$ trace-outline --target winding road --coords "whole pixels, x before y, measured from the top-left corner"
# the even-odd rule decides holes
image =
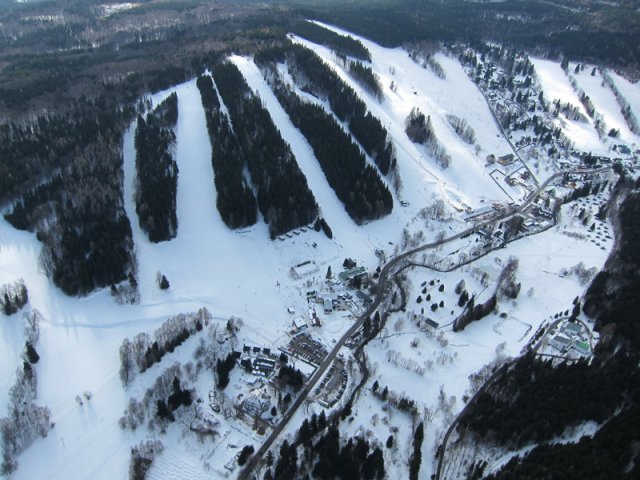
[[[393,269],[404,260],[418,253],[428,250],[434,249],[472,233],[489,225],[494,224],[510,216],[523,211],[555,180],[567,174],[601,173],[610,170],[610,166],[598,169],[586,171],[582,169],[573,171],[556,173],[543,182],[521,205],[508,209],[502,214],[482,222],[444,239],[426,244],[403,253],[390,260],[382,269],[380,273],[373,303],[367,309],[354,323],[336,343],[334,347],[312,375],[290,407],[262,445],[247,462],[245,467],[238,476],[238,480],[249,480],[253,471],[260,462],[290,421],[334,360],[346,342],[363,324],[366,318],[372,315],[378,307],[383,299],[385,288]]]

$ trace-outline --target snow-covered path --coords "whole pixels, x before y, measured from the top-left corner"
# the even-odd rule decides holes
[[[631,132],[623,115],[614,94],[609,87],[603,84],[603,79],[601,73],[597,71],[592,75],[593,66],[586,66],[578,73],[574,73],[575,65],[571,64],[569,68],[570,74],[576,81],[578,85],[586,94],[591,100],[595,109],[603,118],[606,125],[607,132],[611,129],[616,129],[620,131],[620,139],[630,143],[634,143],[638,141],[638,137]],[[615,138],[610,140],[615,143]]]
[[[238,66],[250,87],[259,95],[285,140],[289,143],[299,165],[321,209],[321,213],[330,225],[337,239],[347,237],[353,230],[358,228],[345,211],[344,207],[328,183],[324,174],[310,146],[300,131],[294,126],[255,64],[249,59],[243,57],[235,56],[230,60]]]
[[[568,103],[576,107],[587,120],[586,122],[570,121],[563,116],[558,118],[555,123],[560,126],[564,134],[575,144],[576,148],[594,153],[603,154],[607,152],[607,148],[600,140],[594,126],[585,109],[566,76],[559,63],[550,60],[530,58],[532,62],[546,102],[552,102],[559,99],[562,104]]]
[[[403,48],[389,49],[330,25],[319,23],[323,26],[343,35],[347,33],[363,43],[372,55],[371,67],[380,80],[385,95],[383,102],[378,102],[349,75],[330,50],[298,37],[293,37],[295,41],[312,49],[326,61],[346,83],[350,85],[365,102],[368,108],[387,128],[395,143],[402,179],[418,176],[423,182],[437,179],[442,194],[454,201],[460,197],[466,204],[474,205],[482,198],[504,200],[504,194],[485,172],[485,157],[490,153],[501,155],[510,152],[510,146],[501,135],[482,96],[463,70],[459,63],[443,55],[437,55],[437,59],[446,71],[447,79],[441,79],[432,72],[415,63]],[[453,158],[450,167],[444,170],[437,165],[425,148],[410,141],[404,131],[404,121],[414,106],[430,117],[437,137]],[[477,134],[480,151],[476,156],[474,147],[463,142],[446,120],[446,115],[452,113],[465,119]],[[394,89],[390,89],[393,81]]]

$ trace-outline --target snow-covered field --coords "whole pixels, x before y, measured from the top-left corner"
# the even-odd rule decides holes
[[[352,78],[330,50],[294,36],[295,41],[311,48],[338,73],[341,78],[354,89],[359,96],[364,99],[371,113],[379,118],[394,140],[401,177],[405,185],[402,195],[408,195],[412,190],[406,183],[417,175],[425,180],[436,179],[443,194],[454,205],[465,204],[475,208],[482,199],[507,201],[508,199],[491,178],[485,166],[485,159],[488,154],[503,155],[511,152],[509,145],[502,136],[481,93],[467,76],[458,62],[439,53],[436,58],[445,70],[447,76],[444,80],[414,62],[405,50],[384,48],[362,37],[352,35],[363,43],[372,56],[371,68],[379,78],[384,92],[384,99],[380,103]],[[452,157],[450,168],[444,169],[438,166],[425,147],[411,142],[404,132],[405,121],[414,106],[430,117],[437,137]],[[448,113],[464,117],[476,133],[480,148],[477,154],[474,147],[463,142],[456,134],[445,118]],[[336,32],[345,34],[343,30],[330,26]]]
[[[627,101],[636,119],[640,119],[640,84],[637,80],[635,83],[631,82],[624,77],[613,71],[607,72],[610,74],[615,85]]]
[[[638,137],[630,131],[626,121],[623,116],[619,105],[612,90],[603,83],[603,79],[601,74],[597,69],[593,75],[592,74],[594,67],[590,65],[585,65],[583,69],[578,73],[574,73],[575,65],[570,63],[569,70],[579,86],[590,98],[596,111],[603,117],[608,131],[613,128],[620,131],[620,140],[633,144],[638,142]],[[616,139],[611,139],[614,143]]]
[[[564,115],[559,116],[555,123],[562,128],[563,133],[573,142],[578,149],[596,154],[606,154],[607,148],[599,139],[593,124],[579,98],[570,83],[568,78],[558,62],[543,59],[529,58],[534,65],[537,78],[544,93],[544,97],[547,102],[558,100],[563,104],[568,103],[577,108],[582,115],[587,118],[586,122],[575,121],[567,119]]]
[[[178,93],[177,158],[179,169],[177,201],[178,231],[176,239],[159,244],[150,243],[138,225],[133,198],[135,176],[134,125],[126,132],[123,143],[126,212],[131,220],[136,251],[141,301],[136,305],[116,305],[107,288],[82,298],[68,298],[51,283],[38,264],[40,245],[33,234],[17,231],[0,217],[0,285],[24,279],[29,292],[28,310],[38,310],[42,316],[37,404],[50,407],[55,427],[19,457],[20,466],[12,479],[126,479],[131,447],[149,436],[144,427],[131,434],[117,425],[130,397],[140,397],[166,367],[176,361],[190,360],[199,338],[192,338],[124,389],[118,377],[120,344],[140,332],[151,332],[170,316],[206,307],[222,326],[231,315],[244,319],[239,336],[244,343],[274,348],[286,345],[293,318],[307,311],[306,290],[326,288],[324,278],[328,266],[338,273],[346,256],[373,271],[378,264],[375,248],[390,255],[402,239],[405,226],[431,240],[439,232],[466,228],[458,215],[454,221],[425,228],[418,212],[437,199],[478,208],[485,202],[508,200],[484,168],[487,154],[503,155],[511,152],[483,98],[457,61],[440,53],[435,57],[447,74],[444,80],[415,63],[403,49],[386,49],[361,38],[373,56],[372,67],[382,81],[385,97],[380,103],[355,83],[329,50],[296,37],[296,41],[313,48],[359,94],[387,128],[396,147],[403,188],[395,199],[392,215],[360,227],[354,224],[329,186],[305,138],[295,129],[251,59],[232,57],[253,90],[259,95],[295,156],[334,234],[332,241],[311,229],[282,240],[270,241],[264,222],[240,232],[227,230],[217,210],[210,147],[199,92],[193,80],[152,96],[154,105],[174,91]],[[585,288],[573,276],[561,276],[560,270],[584,262],[587,267],[601,268],[609,249],[564,233],[567,225],[587,231],[564,206],[563,223],[545,233],[520,240],[459,271],[441,274],[423,269],[408,270],[409,290],[407,312],[392,315],[381,335],[367,350],[374,368],[369,387],[374,380],[419,402],[421,412],[428,408],[421,478],[430,478],[435,448],[447,421],[462,407],[469,376],[500,355],[517,355],[542,321],[568,306]],[[213,443],[199,443],[174,424],[161,439],[166,448],[149,472],[152,479],[220,478],[238,450],[228,445],[260,444],[261,439],[243,422],[228,422]],[[517,278],[523,284],[519,300],[498,303],[504,318],[494,314],[456,334],[444,326],[441,337],[425,334],[414,322],[421,308],[443,326],[454,318],[449,311],[459,312],[454,285],[464,277],[470,292],[481,293],[477,271],[497,272],[511,254],[521,260]],[[411,417],[384,405],[365,388],[354,410],[354,422],[344,422],[344,434],[370,429],[382,443],[397,426],[396,449],[385,452],[390,478],[404,478],[406,454],[411,444]],[[0,313],[0,412],[4,413],[24,343],[22,312],[7,318]],[[431,116],[436,134],[452,156],[451,166],[443,171],[422,147],[411,143],[404,132],[404,120],[414,106]],[[558,64],[537,59],[534,63],[547,99],[560,98],[581,107]],[[350,318],[335,314],[311,332],[328,346],[350,326]],[[565,133],[587,149],[603,148],[592,126],[565,122]],[[460,140],[445,119],[449,113],[466,119],[476,132],[478,151]],[[432,315],[429,302],[415,303],[424,281],[440,281],[428,291],[446,306]],[[425,368],[423,376],[392,364],[386,358],[391,349]],[[290,268],[309,260],[315,262],[318,271],[301,279],[291,278]],[[320,405],[312,404],[309,411],[299,411],[287,429],[291,432]],[[201,374],[196,390],[204,395],[213,384],[212,376]],[[158,270],[172,283],[168,291],[159,290],[155,281]],[[93,399],[80,407],[74,397],[90,390]],[[232,376],[230,389],[243,381],[237,368]],[[441,387],[446,401],[439,409]],[[436,291],[438,284],[445,284],[445,292]]]

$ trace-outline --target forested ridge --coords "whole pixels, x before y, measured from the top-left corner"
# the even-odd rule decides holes
[[[176,125],[178,114],[177,94],[174,92],[144,118],[138,116],[135,138],[136,160],[136,192],[135,196],[136,210],[141,228],[147,233],[149,240],[156,243],[174,238],[177,233],[176,201],[178,168],[175,158],[175,146],[176,138],[173,129]]]
[[[216,206],[225,224],[232,229],[241,228],[255,224],[257,220],[257,206],[254,194],[243,175],[244,160],[237,136],[230,126],[228,117],[221,111],[221,106],[211,78],[207,75],[200,75],[197,80],[205,113],[207,126],[212,147],[212,165],[214,173],[214,181],[217,193]]]
[[[460,420],[459,432],[465,431],[479,442],[514,449],[533,444],[539,445],[523,457],[515,457],[499,470],[486,478],[495,479],[582,478],[597,479],[620,478],[638,478],[640,474],[640,460],[637,455],[637,446],[640,441],[640,390],[638,296],[640,255],[637,248],[637,237],[640,230],[640,193],[632,181],[623,178],[618,184],[608,210],[618,227],[616,243],[619,247],[613,251],[602,272],[595,277],[585,296],[585,311],[595,319],[601,337],[592,362],[560,363],[542,360],[529,353],[497,375],[492,384],[478,396]],[[592,420],[601,426],[595,435],[582,437],[577,443],[561,444],[547,444],[572,427],[577,427]],[[473,478],[480,478],[486,465],[477,465]],[[620,201],[619,209],[614,207]]]
[[[536,51],[551,58],[567,57],[574,61],[598,63],[626,68],[637,73],[640,66],[640,44],[637,40],[640,29],[637,13],[637,2],[630,1],[610,2],[575,2],[569,0],[550,3],[546,0],[490,2],[424,0],[420,2],[403,0],[395,2],[354,2],[341,8],[319,5],[303,9],[303,15],[336,25],[388,47],[398,47],[408,42],[425,41],[450,43],[455,42],[468,42],[475,46],[487,41],[505,43],[520,48]]]
[[[312,223],[317,217],[318,207],[304,175],[300,169],[288,143],[284,141],[281,135],[261,101],[250,89],[240,71],[234,64],[228,62],[216,66],[213,73],[214,79],[222,99],[229,111],[234,131],[238,138],[242,154],[247,164],[256,193],[258,207],[269,227],[271,238],[296,228]]]
[[[97,288],[123,281],[135,268],[131,227],[125,212],[123,198],[122,137],[127,126],[135,114],[135,109],[120,104],[117,100],[101,98],[94,100],[80,99],[69,109],[69,113],[39,117],[31,126],[24,127],[13,124],[1,125],[0,166],[10,173],[0,179],[6,189],[2,193],[11,194],[24,190],[5,217],[14,227],[35,232],[43,245],[41,260],[47,273],[58,287],[68,294],[85,294]]]
[[[313,51],[300,45],[287,42],[282,46],[260,52],[256,55],[256,62],[261,63],[272,61],[286,62],[295,81],[303,90],[308,91],[321,98],[326,98],[333,112],[341,122],[345,122],[354,138],[372,158],[382,173],[387,175],[396,162],[395,152],[387,131],[378,118],[369,112],[364,101]]]
[[[347,212],[356,223],[360,224],[366,221],[378,219],[390,213],[393,207],[393,200],[390,192],[374,168],[367,164],[365,157],[358,147],[332,116],[326,113],[322,107],[302,101],[296,94],[288,89],[274,74],[270,77],[275,94],[293,123],[303,134],[311,146],[329,184],[343,203]],[[265,63],[263,68],[269,68]],[[276,68],[271,63],[271,69]]]
[[[365,61],[371,61],[370,53],[364,45],[359,41],[350,36],[341,35],[310,21],[298,21],[291,26],[291,31],[297,35],[318,44],[326,46],[342,57],[350,56]]]

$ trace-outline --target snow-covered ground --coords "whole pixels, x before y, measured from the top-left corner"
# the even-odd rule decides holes
[[[555,122],[557,126],[561,127],[563,132],[575,145],[577,149],[598,154],[606,154],[607,148],[600,140],[593,124],[579,98],[570,83],[568,78],[558,62],[543,59],[529,58],[534,65],[537,78],[544,93],[544,97],[547,102],[558,100],[563,104],[568,103],[577,108],[588,121],[584,122],[570,120],[561,114]]]
[[[640,119],[640,82],[637,81],[634,83],[615,72],[609,70],[609,73],[615,85],[629,104],[632,112],[635,115],[636,119]]]
[[[387,127],[396,147],[403,186],[399,198],[409,203],[403,207],[396,201],[391,215],[363,226],[355,226],[328,184],[306,140],[291,123],[251,59],[231,57],[261,99],[291,148],[334,234],[332,241],[312,229],[271,242],[264,222],[240,232],[227,230],[217,210],[210,145],[199,93],[194,79],[153,96],[154,105],[174,91],[178,93],[177,160],[179,171],[177,201],[178,231],[176,239],[153,245],[139,228],[133,199],[135,175],[134,124],[123,138],[125,207],[132,224],[141,298],[138,305],[116,305],[106,288],[83,298],[67,298],[45,275],[38,263],[40,245],[33,234],[17,231],[0,217],[0,285],[24,279],[31,298],[26,310],[38,310],[42,316],[37,404],[50,407],[55,427],[18,458],[20,466],[12,478],[97,479],[126,478],[131,446],[148,437],[144,427],[133,433],[119,429],[118,421],[131,397],[139,398],[169,364],[189,361],[199,341],[197,335],[136,379],[125,391],[119,379],[119,348],[124,338],[155,330],[167,317],[205,307],[213,314],[213,321],[224,325],[230,316],[242,317],[244,324],[239,334],[242,343],[274,348],[286,346],[293,318],[308,311],[306,290],[326,290],[325,273],[330,265],[335,275],[349,256],[371,271],[379,264],[374,249],[381,249],[389,256],[402,239],[406,225],[411,233],[424,232],[425,239],[467,228],[459,215],[447,223],[432,222],[427,230],[419,211],[439,199],[476,208],[494,201],[508,200],[484,168],[487,154],[505,155],[510,150],[482,96],[455,59],[439,54],[435,57],[447,73],[445,81],[412,61],[403,49],[387,49],[361,39],[372,55],[372,69],[379,75],[385,94],[380,103],[354,83],[329,50],[296,38],[314,50],[348,82]],[[588,267],[601,267],[612,242],[598,244],[565,232],[566,228],[587,230],[565,206],[560,227],[518,241],[461,270],[442,274],[422,269],[409,270],[408,312],[393,314],[381,336],[367,350],[374,369],[371,380],[414,399],[433,414],[426,427],[421,478],[430,477],[435,447],[451,416],[462,407],[469,376],[500,354],[516,356],[544,318],[566,308],[584,288],[575,277],[559,274],[582,261]],[[199,443],[174,424],[161,439],[166,447],[149,474],[153,480],[224,477],[224,467],[247,442],[257,447],[262,439],[243,422],[224,423],[213,443]],[[429,316],[444,326],[459,312],[454,285],[464,277],[470,293],[480,293],[483,288],[476,271],[487,271],[493,279],[510,254],[521,259],[517,278],[523,285],[519,299],[498,304],[505,317],[492,315],[456,334],[445,326],[441,337],[429,336],[416,326],[413,314]],[[411,418],[382,404],[366,387],[354,410],[354,422],[344,422],[344,434],[370,429],[382,443],[394,426],[397,449],[385,451],[390,479],[406,477],[406,456],[411,444]],[[0,414],[6,411],[7,397],[24,344],[22,312],[7,319],[0,313]],[[404,120],[415,105],[431,117],[437,136],[453,156],[450,168],[442,170],[422,147],[411,143],[404,132]],[[547,98],[573,98],[565,74],[554,62],[534,61]],[[352,324],[349,316],[335,313],[322,319],[324,327],[309,330],[328,346]],[[459,139],[445,119],[449,113],[466,119],[475,131],[479,152]],[[423,376],[392,364],[387,358],[390,349],[426,368]],[[291,268],[306,261],[316,262],[312,273],[297,279],[290,275]],[[290,434],[319,406],[313,403],[307,411],[300,410],[286,431]],[[195,387],[203,395],[213,383],[212,377],[202,373]],[[169,291],[162,291],[154,284],[158,270],[172,283]],[[447,402],[456,397],[449,414],[438,408],[441,385]],[[245,381],[238,368],[232,374],[230,392]],[[93,392],[92,400],[79,407],[74,398],[85,391]],[[583,142],[601,145],[592,126]],[[434,300],[416,303],[425,287]],[[436,299],[446,305],[433,314],[430,307]],[[439,279],[435,286],[421,283]],[[444,293],[436,287],[445,283]]]
[[[604,84],[602,76],[598,69],[592,76],[592,73],[595,67],[591,65],[585,65],[578,74],[574,72],[575,68],[575,64],[570,64],[569,69],[570,74],[576,81],[578,85],[590,98],[596,111],[602,116],[606,124],[607,132],[611,129],[615,129],[620,131],[620,140],[630,144],[637,143],[639,139],[629,128],[614,94],[609,87]],[[613,143],[617,139],[611,139]]]
[[[401,177],[404,183],[417,175],[421,178],[436,178],[443,195],[457,205],[461,201],[470,206],[477,207],[479,202],[484,199],[503,201],[509,200],[491,178],[485,166],[485,159],[488,154],[503,155],[511,152],[509,145],[502,136],[483,97],[457,61],[440,54],[435,57],[445,69],[448,78],[442,80],[431,71],[422,67],[413,61],[405,50],[384,48],[364,38],[350,34],[362,42],[370,52],[372,57],[371,68],[379,78],[385,97],[380,103],[352,78],[330,50],[301,38],[292,36],[295,41],[312,49],[337,72],[340,77],[365,101],[370,112],[380,119],[393,139],[396,150]],[[447,169],[442,169],[423,146],[411,142],[404,131],[405,120],[415,106],[426,115],[430,116],[436,136],[452,157],[451,164]],[[446,114],[452,114],[465,118],[476,133],[480,150],[476,153],[474,147],[463,142],[446,120]],[[328,26],[339,33],[346,33],[341,29]],[[412,190],[406,184],[403,192]]]
[[[583,261],[586,268],[601,269],[608,253],[587,238],[581,239],[566,235],[566,231],[588,231],[576,217],[578,212],[568,206],[563,208],[563,222],[549,231],[518,240],[470,265],[449,273],[441,273],[419,268],[408,271],[410,288],[406,313],[392,314],[379,338],[371,342],[367,350],[373,371],[368,387],[378,380],[379,385],[416,401],[419,406],[419,420],[424,422],[425,430],[420,478],[429,478],[435,468],[435,452],[449,423],[464,406],[464,397],[469,394],[469,377],[485,365],[502,358],[517,356],[541,324],[555,314],[570,308],[572,299],[582,294],[585,288],[576,276],[566,275],[564,271]],[[454,333],[449,325],[462,309],[457,306],[458,295],[454,291],[456,284],[463,278],[470,295],[483,293],[479,300],[485,300],[495,286],[495,280],[510,255],[519,258],[517,281],[522,283],[520,295],[516,300],[499,300],[496,312],[470,325],[462,332]],[[395,435],[402,442],[398,448],[408,451],[411,437],[411,417],[407,414],[385,406],[383,402],[367,392],[354,411],[355,422],[346,425],[347,435],[369,430],[383,443],[392,432],[391,426],[398,426],[403,433]],[[390,479],[406,475],[405,456],[392,468],[391,461],[398,453],[384,450]],[[399,353],[407,365],[411,360],[425,372],[417,373],[389,362],[389,351]],[[434,331],[424,327],[424,316],[440,323],[440,328]],[[491,279],[487,288],[480,283],[480,276],[485,271]],[[445,306],[434,313],[429,306],[442,300]],[[425,300],[424,290],[432,297],[430,301]],[[445,285],[444,292],[438,292],[441,284]],[[442,389],[445,401],[440,400]],[[419,328],[416,320],[423,320]]]

